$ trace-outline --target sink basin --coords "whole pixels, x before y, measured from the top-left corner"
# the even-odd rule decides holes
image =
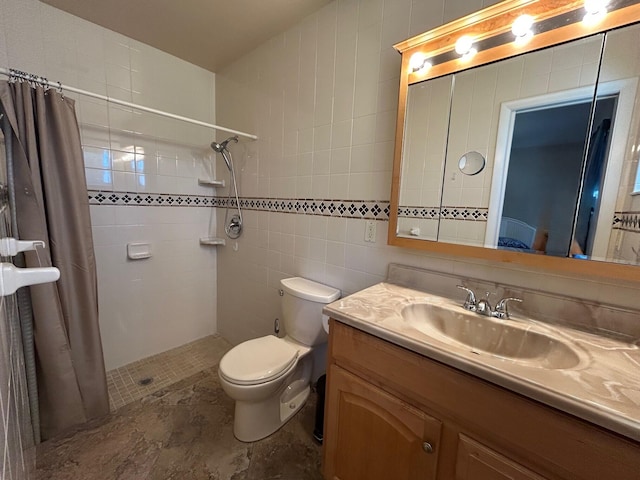
[[[452,345],[465,348],[478,355],[487,354],[515,362],[548,369],[568,369],[580,365],[581,357],[575,349],[563,340],[533,329],[524,322],[520,324],[512,321],[505,321],[483,316],[454,307],[446,307],[438,305],[421,303],[408,305],[401,312],[402,317],[409,326],[428,336]]]

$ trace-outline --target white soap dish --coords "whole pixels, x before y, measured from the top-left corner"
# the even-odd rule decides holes
[[[129,259],[136,260],[144,259],[152,257],[151,251],[151,247],[149,243],[127,243],[127,255]]]
[[[219,245],[223,246],[226,245],[226,241],[224,238],[214,237],[201,237],[200,240],[200,244],[202,245],[215,246]]]
[[[225,180],[211,180],[200,178],[198,180],[198,184],[200,185],[214,187],[225,187],[226,183],[225,184]]]

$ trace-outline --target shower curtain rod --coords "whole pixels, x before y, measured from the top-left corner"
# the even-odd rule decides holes
[[[159,110],[120,100],[107,96],[76,88],[56,82],[49,81],[45,78],[17,70],[0,67],[0,73],[11,78],[16,78],[37,83],[44,86],[48,86],[56,89],[63,90],[106,101],[114,104],[131,108],[197,125],[217,130],[226,132],[256,140],[259,138],[255,135],[204,122],[194,119]]]

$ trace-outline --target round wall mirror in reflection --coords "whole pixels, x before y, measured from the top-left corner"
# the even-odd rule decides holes
[[[463,174],[472,176],[478,174],[484,169],[485,165],[485,160],[484,156],[480,153],[476,151],[472,151],[464,154],[459,160],[458,165],[459,169]]]

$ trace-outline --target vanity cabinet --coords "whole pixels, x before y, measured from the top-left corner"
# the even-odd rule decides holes
[[[461,434],[459,439],[455,470],[457,480],[544,480],[544,478],[537,474],[514,462],[508,458]]]
[[[324,475],[327,480],[427,479],[450,480],[638,480],[640,476],[640,444],[550,407],[331,319],[324,444]]]
[[[432,447],[439,444],[441,422],[421,411],[337,366],[333,365],[330,370],[331,386],[327,399],[329,412],[334,412],[329,421],[331,431],[336,433],[327,439],[327,449],[332,458],[330,479],[344,480],[366,479],[371,480],[408,480],[418,478],[427,480],[436,479],[438,452]]]

